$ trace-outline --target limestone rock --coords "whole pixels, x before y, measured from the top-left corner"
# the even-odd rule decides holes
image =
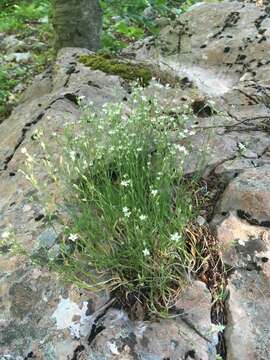
[[[1,40],[0,41],[0,48],[9,54],[12,53],[19,51],[21,51],[24,47],[25,43],[17,38],[16,35],[7,35],[9,36],[3,35],[3,39]]]
[[[230,294],[227,304],[228,316],[228,323],[225,334],[227,347],[227,360],[248,360],[261,359],[265,360],[270,358],[270,334],[268,325],[270,320],[270,305],[269,300],[270,278],[262,274],[255,270],[252,271],[238,270],[230,277],[228,287]]]
[[[251,224],[265,226],[269,226],[270,222],[270,166],[264,166],[259,168],[248,169],[232,181],[229,184],[222,197],[219,209],[220,214],[235,210],[239,216],[245,219]]]
[[[210,319],[211,305],[211,296],[204,284],[198,281],[193,283],[183,296],[177,305],[179,312],[179,316],[172,320],[161,320],[153,322],[131,322],[123,311],[111,310],[98,322],[98,328],[103,329],[94,338],[90,336],[91,339],[89,349],[85,351],[85,357],[87,360],[102,359],[113,359],[116,355],[118,360],[126,360],[139,358],[147,360],[149,359],[158,360],[169,358],[173,360],[193,358],[199,360],[211,360],[216,358],[216,354],[215,345],[217,341],[217,334],[215,328],[211,323]]]
[[[268,163],[269,159],[264,157],[265,152],[269,146],[269,85],[267,81],[269,77],[268,55],[270,47],[268,35],[270,31],[269,15],[264,7],[258,7],[254,4],[243,4],[236,1],[211,4],[199,3],[194,7],[161,30],[160,36],[155,41],[150,38],[125,51],[134,54],[138,60],[155,61],[165,68],[173,70],[177,75],[192,84],[190,91],[197,95],[202,94],[213,99],[218,112],[222,112],[224,116],[208,116],[203,123],[200,117],[197,126],[197,135],[194,139],[194,146],[191,156],[188,160],[186,171],[191,173],[196,167],[196,159],[207,143],[211,149],[210,156],[206,159],[205,164],[208,173],[212,171],[228,180],[246,169],[263,166]],[[247,147],[245,152],[239,151],[239,144],[243,144]]]
[[[270,304],[268,299],[270,292],[270,232],[268,228],[251,225],[246,221],[237,217],[236,214],[231,213],[228,217],[222,220],[217,226],[217,233],[223,260],[230,270],[227,289],[230,294],[226,302],[228,324],[225,330],[225,336],[227,351],[227,359],[231,360],[262,359],[268,359],[270,355],[270,333],[267,325],[270,320]]]
[[[178,306],[185,310],[185,317],[190,323],[180,318],[177,322],[173,320],[153,324],[153,331],[150,323],[135,323],[128,319],[127,315],[116,310],[103,308],[108,299],[105,294],[94,294],[69,287],[62,286],[55,274],[34,269],[25,258],[11,257],[8,250],[0,262],[1,280],[1,315],[0,342],[1,356],[18,359],[25,358],[30,354],[39,358],[62,359],[73,358],[74,354],[79,352],[83,343],[86,356],[90,359],[113,359],[119,353],[123,359],[132,359],[138,353],[144,358],[163,358],[171,353],[177,359],[189,353],[203,359],[215,359],[215,346],[217,337],[211,323],[211,297],[204,285],[196,282],[183,302]],[[9,119],[1,124],[0,139],[1,144],[0,205],[0,234],[12,223],[18,240],[30,251],[35,253],[41,249],[56,251],[58,231],[42,226],[42,210],[37,206],[29,206],[28,197],[34,190],[18,170],[23,167],[24,157],[21,151],[23,147],[38,160],[41,156],[39,142],[35,137],[36,130],[43,130],[46,141],[50,142],[51,147],[57,149],[53,133],[62,133],[65,123],[75,123],[81,114],[77,102],[77,96],[82,96],[84,103],[92,102],[97,109],[108,101],[121,101],[127,94],[119,76],[109,76],[99,71],[93,71],[78,62],[79,55],[88,51],[69,48],[59,52],[57,61],[51,74],[50,93],[46,93],[46,87],[39,93],[30,89],[22,104],[14,111]],[[88,344],[88,339],[95,330],[95,321],[100,317],[106,328],[95,337],[95,347]],[[164,101],[171,102],[171,89],[164,89],[163,97]],[[45,174],[41,167],[38,176],[41,182]],[[197,296],[204,301],[203,312],[200,304],[197,303]],[[146,340],[140,340],[147,326]],[[120,327],[122,332],[127,332],[126,337],[121,337]],[[200,312],[196,311],[196,306],[200,306]],[[182,339],[182,332],[188,337]],[[178,88],[179,94],[183,91]],[[134,338],[136,332],[136,344]]]
[[[79,74],[75,77],[65,76],[64,81],[70,80],[63,87],[55,83],[55,87],[49,95],[44,89],[40,94],[33,91],[31,96],[26,96],[25,102],[16,109],[8,120],[1,123],[0,140],[1,144],[0,155],[1,161],[0,186],[0,236],[11,223],[14,228],[18,240],[30,251],[36,251],[38,246],[53,249],[57,240],[56,234],[43,227],[41,209],[37,206],[30,207],[27,199],[33,190],[22,174],[18,170],[23,167],[24,159],[21,148],[26,147],[29,153],[38,159],[40,155],[39,141],[34,138],[35,131],[43,129],[46,140],[55,146],[53,133],[62,131],[66,122],[74,122],[80,117],[80,112],[76,102],[76,96],[81,94],[81,89],[100,105],[107,101],[121,98],[125,92],[121,87],[117,77],[113,77],[106,83],[106,74],[96,73],[89,69],[80,75],[86,84],[83,88],[83,81],[77,82]],[[91,327],[88,321],[89,308],[93,312],[104,303],[104,296],[92,294],[81,291],[74,295],[74,290],[69,287],[63,287],[54,274],[34,269],[27,260],[20,257],[11,257],[7,249],[6,254],[0,259],[0,295],[1,299],[0,356],[5,358],[24,359],[31,353],[38,358],[63,359],[72,358],[75,351],[81,345],[77,335],[85,332],[84,326],[88,331]],[[68,307],[74,321],[66,326],[60,324],[58,319],[65,318],[64,314]],[[68,65],[70,51],[77,56],[78,50],[66,50],[66,63],[63,68]],[[41,168],[39,176],[40,182],[45,175]],[[55,78],[57,78],[58,62],[55,66]],[[118,85],[119,91],[115,92]]]
[[[223,261],[233,269],[236,268],[245,268],[248,270],[258,269],[256,270],[263,270],[267,272],[270,270],[268,262],[270,255],[270,232],[269,228],[255,226],[250,224],[245,220],[241,219],[231,212],[228,217],[222,220],[217,226],[217,235],[221,249]]]
[[[161,66],[176,73],[180,80],[175,88],[160,87],[158,97],[165,107],[173,106],[176,114],[181,104],[191,104],[196,97],[211,100],[212,110],[190,115],[189,124],[193,131],[192,140],[193,148],[186,166],[186,173],[194,171],[203,148],[208,145],[209,151],[203,165],[204,172],[221,176],[230,182],[217,209],[214,222],[221,245],[223,259],[233,270],[228,279],[229,297],[227,301],[228,323],[226,328],[227,358],[232,360],[269,359],[269,290],[269,237],[270,195],[269,80],[270,23],[268,10],[251,3],[233,2],[198,4],[164,28],[157,40],[149,38],[139,42],[125,53]],[[139,355],[143,360],[184,359],[215,359],[216,332],[211,323],[211,297],[203,284],[195,282],[177,306],[181,314],[175,319],[146,322],[131,321],[123,311],[106,307],[107,294],[93,294],[62,285],[54,274],[33,269],[26,259],[11,256],[7,250],[0,260],[0,354],[3,359],[23,359],[31,356],[53,360],[78,358],[90,360],[123,359],[136,359]],[[81,96],[83,104],[92,103],[97,109],[107,102],[122,101],[128,97],[128,88],[119,76],[110,76],[98,70],[94,71],[78,62],[81,54],[91,54],[87,49],[66,48],[60,51],[52,71],[39,77],[25,94],[22,104],[14,110],[10,118],[0,125],[0,234],[12,223],[18,238],[30,252],[36,250],[38,238],[46,249],[53,248],[57,243],[57,237],[47,232],[42,223],[42,211],[38,206],[29,208],[27,197],[34,191],[18,170],[23,166],[24,158],[20,148],[25,147],[30,154],[40,159],[39,145],[34,136],[35,131],[42,129],[52,148],[59,152],[53,133],[62,133],[65,123],[75,123],[80,115],[77,98]],[[41,182],[45,175],[42,167],[38,176]],[[176,131],[172,131],[172,139],[176,138]],[[150,88],[144,91],[150,94]]]
[[[227,349],[227,358],[231,360],[241,359],[268,359],[270,355],[270,331],[266,325],[270,320],[270,304],[268,300],[270,289],[270,245],[269,212],[267,200],[269,193],[269,167],[264,167],[247,170],[230,182],[222,198],[221,203],[213,223],[216,227],[217,234],[223,259],[230,269],[228,283],[229,297],[227,301],[228,321],[225,334]]]
[[[52,80],[50,71],[46,71],[43,73],[38,75],[34,78],[32,83],[22,94],[19,100],[23,103],[24,102],[33,100],[35,98],[39,98],[44,95],[49,94],[52,89]]]

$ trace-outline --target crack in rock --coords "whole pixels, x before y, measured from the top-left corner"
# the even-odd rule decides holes
[[[3,167],[0,170],[1,171],[6,171],[10,162],[13,158],[15,156],[16,152],[26,138],[26,135],[31,128],[42,120],[45,114],[52,106],[54,104],[58,101],[64,99],[66,99],[73,103],[77,106],[78,105],[78,101],[77,100],[76,95],[75,95],[71,93],[68,93],[64,95],[53,100],[44,110],[39,113],[35,119],[25,124],[21,132],[22,132],[11,154],[7,157],[6,158],[3,163]]]
[[[261,222],[254,218],[252,218],[251,214],[241,209],[238,209],[237,212],[237,216],[241,219],[245,220],[246,221],[251,225],[253,225],[263,227],[270,228],[270,221],[266,220],[267,221],[261,221]]]
[[[212,37],[214,39],[218,37],[220,35],[228,28],[235,26],[240,19],[240,13],[238,12],[233,12],[229,14],[225,20],[224,24],[221,30],[214,34]]]

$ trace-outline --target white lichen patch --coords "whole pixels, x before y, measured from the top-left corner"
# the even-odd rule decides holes
[[[84,333],[83,329],[86,322],[89,323],[91,322],[91,316],[86,316],[87,308],[87,301],[83,302],[81,308],[77,303],[73,302],[68,298],[62,298],[60,295],[60,300],[56,309],[52,315],[52,317],[56,322],[56,326],[58,330],[69,329],[70,333],[73,338],[79,338]]]
[[[112,343],[108,341],[107,344],[110,351],[113,355],[118,355],[120,354],[117,347],[115,343]]]

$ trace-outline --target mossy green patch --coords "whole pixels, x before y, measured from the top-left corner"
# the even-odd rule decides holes
[[[130,62],[126,62],[119,60],[115,58],[111,58],[107,55],[84,55],[80,57],[80,61],[85,65],[90,67],[94,70],[100,70],[108,74],[117,75],[121,77],[126,80],[131,81],[139,80],[143,86],[147,86],[152,78],[152,72],[148,66],[133,64]]]
[[[176,79],[171,75],[156,68],[152,66],[145,64],[136,64],[130,61],[114,58],[107,54],[98,54],[96,55],[84,55],[80,57],[80,62],[94,70],[100,70],[108,74],[113,75],[117,75],[126,80],[131,81],[139,81],[142,86],[147,86],[152,78],[156,78],[163,84],[169,83],[171,85],[175,85]]]

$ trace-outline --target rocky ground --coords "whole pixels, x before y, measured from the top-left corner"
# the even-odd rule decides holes
[[[207,143],[210,150],[204,173],[216,179],[221,189],[226,188],[220,195],[210,224],[221,246],[221,256],[228,269],[227,288],[229,293],[225,305],[227,323],[222,337],[226,347],[225,357],[230,360],[268,360],[270,356],[270,261],[270,135],[270,8],[238,2],[223,2],[216,4],[198,4],[172,24],[167,24],[156,41],[150,38],[126,50],[123,55],[138,61],[154,62],[180,77],[179,85],[173,88],[159,88],[161,102],[175,106],[196,101],[215,101],[215,111],[208,108],[196,115],[195,133],[192,138],[194,148],[186,167],[187,174],[193,170],[201,150]],[[211,294],[204,283],[195,280],[187,290],[178,306],[183,315],[175,319],[154,321],[131,321],[124,311],[113,308],[107,294],[94,294],[61,284],[56,275],[31,267],[26,259],[9,255],[8,251],[0,259],[0,359],[82,359],[95,360],[118,359],[169,360],[217,359],[216,348],[220,339],[217,326],[213,323]],[[79,55],[89,53],[81,49],[64,49],[59,54],[52,71],[39,75],[24,94],[23,103],[14,110],[11,116],[0,125],[0,228],[3,233],[10,223],[14,225],[18,238],[30,251],[42,247],[49,250],[57,244],[58,234],[50,228],[43,228],[41,209],[30,204],[28,199],[32,192],[31,187],[19,171],[24,161],[20,149],[25,146],[29,152],[39,156],[38,142],[32,134],[38,129],[43,129],[48,141],[54,142],[53,133],[62,131],[65,123],[77,121],[80,112],[75,96],[84,96],[84,102],[92,101],[97,108],[109,101],[121,101],[128,95],[126,84],[121,78],[87,68],[78,61]],[[40,180],[45,175],[41,171]]]
[[[13,24],[4,32],[0,32],[0,80],[1,84],[0,97],[0,123],[9,115],[14,107],[21,101],[20,97],[22,93],[28,86],[35,75],[41,72],[47,67],[49,62],[52,57],[52,53],[50,44],[51,40],[50,22],[47,16],[43,16],[37,12],[37,19],[35,20],[16,18],[10,14]],[[5,23],[6,19],[1,12],[1,30]]]

